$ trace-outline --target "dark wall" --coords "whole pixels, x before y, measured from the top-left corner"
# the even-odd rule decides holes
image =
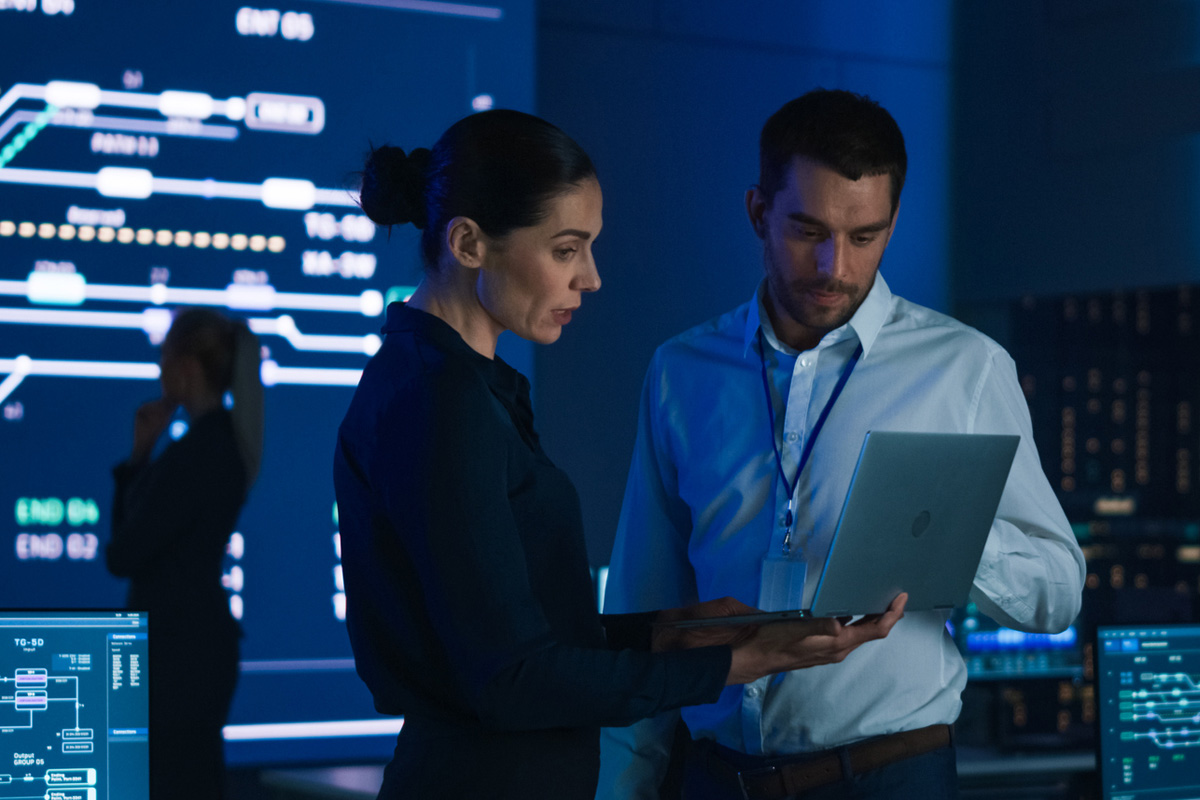
[[[761,275],[761,247],[745,220],[743,193],[757,178],[757,137],[763,121],[784,102],[816,86],[846,88],[872,95],[894,114],[907,137],[911,173],[903,196],[899,226],[884,262],[884,273],[895,292],[936,308],[948,307],[948,177],[951,13],[949,0],[914,2],[724,2],[720,0],[542,0],[538,24],[538,111],[576,138],[595,159],[605,195],[605,228],[595,248],[604,288],[589,298],[557,344],[536,351],[537,411],[544,444],[581,490],[592,563],[607,563],[633,444],[641,379],[654,348],[666,338],[749,299]]]
[[[963,309],[1027,293],[1048,294],[1194,282],[1200,274],[1197,262],[1200,226],[1196,225],[1200,162],[1196,133],[1200,131],[1200,11],[1195,3],[1154,0],[1018,0],[1001,3],[975,3],[956,20],[955,51],[953,204],[956,214],[952,252],[954,297]]]

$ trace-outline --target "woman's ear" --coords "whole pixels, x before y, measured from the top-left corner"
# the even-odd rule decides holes
[[[486,237],[476,222],[468,217],[455,217],[448,222],[446,230],[446,242],[447,252],[461,265],[468,268],[477,269],[483,265],[487,247]]]

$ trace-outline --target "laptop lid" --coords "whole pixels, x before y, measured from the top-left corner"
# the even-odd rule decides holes
[[[899,593],[908,592],[907,611],[954,608],[965,603],[1021,437],[1014,435],[869,431],[866,436],[810,608],[665,623],[678,627],[761,623],[811,617],[840,617],[884,612]]]
[[[966,602],[1021,437],[1013,435],[871,431],[867,435],[812,603],[812,616],[841,616],[882,613],[900,592],[909,593],[906,611],[951,609]]]
[[[1200,797],[1200,624],[1097,626],[1096,683],[1100,730],[1098,740],[1102,795],[1105,800],[1177,800]]]
[[[100,800],[145,800],[149,799],[149,663],[147,614],[129,611],[0,609],[0,797],[38,796]]]

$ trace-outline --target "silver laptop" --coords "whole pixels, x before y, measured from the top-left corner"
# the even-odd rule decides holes
[[[834,617],[882,613],[901,591],[909,594],[906,611],[949,609],[965,604],[1021,437],[1010,435],[872,431],[867,434],[810,608],[674,623],[681,627],[753,623],[809,617]]]

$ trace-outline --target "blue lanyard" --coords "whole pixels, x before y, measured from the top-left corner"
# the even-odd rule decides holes
[[[831,410],[863,353],[863,348],[860,341],[849,362],[844,369],[830,397],[807,438],[793,480],[789,482],[783,467],[780,449],[775,437],[775,418],[765,363],[765,347],[761,327],[758,332],[758,338],[761,372],[770,426],[770,434],[779,476],[783,482],[788,494],[788,500],[785,521],[786,528],[783,549],[784,556],[790,552],[790,543],[794,518],[793,511],[795,491],[801,474],[809,459],[816,440]]]

